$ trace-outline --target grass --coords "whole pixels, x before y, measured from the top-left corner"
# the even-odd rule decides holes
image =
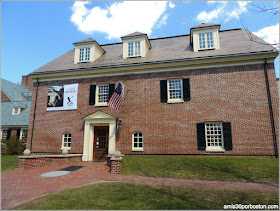
[[[120,210],[137,210],[176,209],[223,209],[224,204],[278,204],[278,192],[260,192],[250,191],[222,190],[206,188],[189,188],[174,186],[152,185],[147,185],[124,183],[99,183],[54,193],[31,201],[17,207],[14,209],[23,210],[105,210]]]
[[[18,167],[18,155],[1,155],[1,173],[7,172],[10,171],[16,170],[20,169]]]
[[[124,157],[123,164],[122,174],[127,174],[158,177],[176,178],[225,181],[242,182],[257,182],[278,184],[279,180],[279,160],[274,158],[267,158],[237,157],[197,157],[175,156],[135,156],[131,157]]]

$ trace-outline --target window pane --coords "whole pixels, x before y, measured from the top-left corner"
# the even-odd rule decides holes
[[[137,143],[134,143],[134,147],[136,148],[137,147]]]
[[[139,147],[142,148],[143,144],[142,146],[142,143],[139,143]]]

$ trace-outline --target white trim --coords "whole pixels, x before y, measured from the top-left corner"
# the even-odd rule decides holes
[[[2,141],[2,136],[3,130],[6,130],[8,133],[8,129],[10,128],[1,128],[1,139]],[[4,140],[7,140],[7,136],[6,139]]]
[[[98,84],[96,85],[95,98],[95,106],[108,106],[109,97],[109,84]],[[99,100],[99,86],[104,86],[107,85],[108,87],[108,101],[106,102],[104,102],[100,103]]]
[[[136,131],[132,133],[132,151],[144,151],[144,136],[143,132],[139,131]],[[134,137],[135,139],[134,134],[137,133],[141,133],[142,135],[141,139],[142,137],[142,147],[134,147]],[[141,137],[135,137],[139,139]]]
[[[23,130],[27,130],[28,131],[28,128],[21,128],[20,133],[20,140],[22,140],[23,136]],[[28,133],[29,132],[27,132],[27,133]],[[26,138],[27,138],[27,137],[26,136]],[[26,141],[27,141],[27,140],[26,139]]]
[[[94,134],[94,126],[109,126],[108,151],[113,150],[111,151],[115,151],[116,143],[116,117],[114,117],[108,114],[99,111],[96,112],[84,118],[85,122],[83,152],[82,162],[83,161],[92,161],[93,159],[93,154]]]
[[[70,150],[71,150],[71,147],[64,147],[64,135],[66,134],[70,134],[71,136],[71,140],[70,145],[72,145],[72,134],[69,132],[64,132],[62,136],[62,145],[61,150],[65,149]],[[67,141],[67,143],[68,143],[68,142]]]
[[[12,113],[12,115],[19,115],[21,112],[21,107],[14,107]],[[18,112],[16,114],[15,110],[18,109]]]
[[[168,99],[167,103],[182,103],[184,102],[183,93],[183,83],[182,79],[168,79],[167,82],[167,95]],[[170,99],[170,93],[169,86],[169,82],[173,80],[180,80],[181,84],[181,98],[175,99]]]
[[[218,121],[213,121],[215,122],[204,122],[205,132],[205,138],[206,148],[206,152],[221,152],[225,151],[224,146],[224,142],[223,127],[223,123]],[[214,123],[222,125],[221,126],[221,140],[222,146],[208,146],[207,143],[207,135],[210,136],[207,133],[207,124],[216,124]],[[214,133],[213,136],[215,135]]]
[[[188,66],[176,68],[155,68],[157,69],[144,68],[139,70],[139,67],[134,67],[134,69],[132,69],[132,68],[125,72],[112,72],[112,69],[118,69],[116,68],[109,68],[109,71],[107,71],[101,70],[99,74],[96,74],[96,71],[97,70],[93,70],[95,74],[93,73],[89,70],[87,70],[87,73],[83,73],[80,75],[73,75],[73,72],[69,72],[61,73],[62,75],[66,75],[61,77],[57,76],[58,73],[49,73],[50,77],[48,77],[48,74],[36,75],[32,75],[31,78],[34,79],[38,79],[39,82],[51,81],[64,80],[76,79],[89,78],[94,78],[110,76],[120,76],[125,75],[138,74],[155,73],[166,72],[181,71],[190,70],[203,69],[210,68],[223,67],[227,67],[245,65],[264,64],[264,60],[257,60],[259,61],[241,62],[243,61],[234,63],[233,60],[231,63],[221,64],[215,64],[211,65],[207,64],[203,64],[198,66]],[[273,63],[275,59],[270,59],[266,61],[268,62],[266,63]],[[77,73],[81,73],[81,71],[77,71]],[[44,78],[40,78],[38,77],[43,77]]]

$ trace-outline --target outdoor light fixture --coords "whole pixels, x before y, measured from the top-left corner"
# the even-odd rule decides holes
[[[121,130],[122,128],[122,120],[118,120],[116,126],[117,130]]]

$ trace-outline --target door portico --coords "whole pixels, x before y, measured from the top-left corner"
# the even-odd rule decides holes
[[[108,151],[113,150],[111,151],[115,151],[116,139],[116,120],[117,118],[113,116],[100,111],[98,111],[94,113],[89,115],[84,118],[85,121],[84,126],[84,137],[83,152],[82,161],[92,161],[93,159],[94,136],[94,127],[99,126],[108,126],[109,128],[108,147]]]

